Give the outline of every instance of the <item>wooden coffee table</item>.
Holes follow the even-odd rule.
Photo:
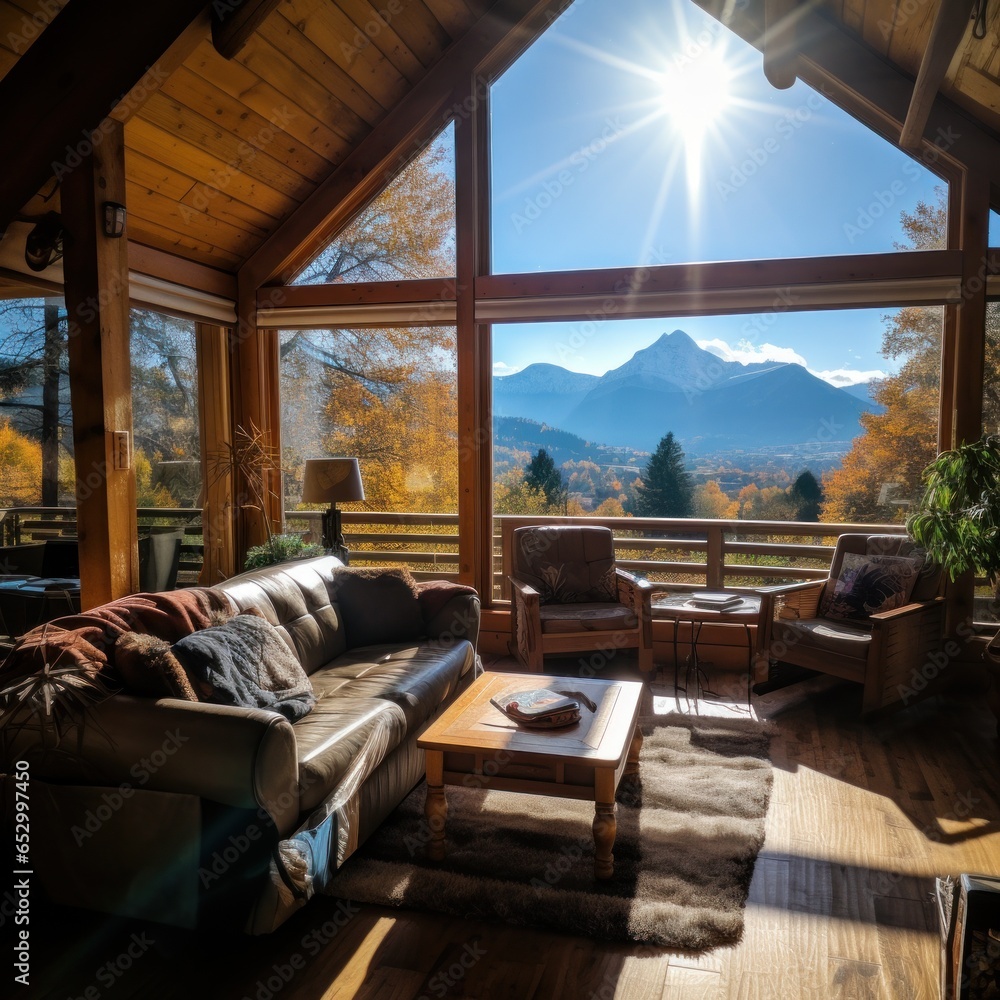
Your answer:
[[[427,792],[425,814],[432,835],[426,851],[430,860],[444,859],[447,806],[443,785],[451,784],[594,801],[595,878],[608,879],[613,873],[613,846],[616,834],[616,791],[623,774],[637,772],[642,738],[636,725],[644,686],[640,682],[596,680],[542,675],[485,672],[416,741],[426,752]],[[581,722],[562,729],[536,730],[521,728],[490,704],[491,697],[508,692],[538,688],[584,692],[598,707],[594,713],[581,702]]]

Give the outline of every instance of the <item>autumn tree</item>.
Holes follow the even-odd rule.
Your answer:
[[[860,420],[864,433],[854,441],[840,468],[824,478],[821,517],[823,521],[854,522],[903,521],[907,508],[894,500],[910,501],[920,494],[922,469],[936,456],[941,359],[942,315],[941,307],[906,307],[886,316],[881,353],[888,359],[902,362],[898,372],[874,384],[871,395],[883,411],[862,413]],[[946,246],[947,210],[945,191],[939,190],[937,204],[920,203],[912,213],[901,213],[906,240],[898,249],[937,249]],[[995,424],[1000,414],[998,402],[999,369],[997,363],[996,313],[991,311],[987,340],[989,361],[985,384],[984,425]]]
[[[301,472],[305,459],[325,454],[359,456],[366,493],[365,507],[382,510],[455,511],[458,503],[456,336],[454,327],[421,325],[391,328],[342,328],[290,331],[281,335],[283,450],[291,506],[301,494]],[[454,192],[450,129],[404,169],[294,280],[298,284],[360,282],[454,275]]]
[[[634,484],[632,497],[628,507],[629,512],[638,517],[660,517],[679,518],[690,517],[693,509],[693,490],[690,476],[684,468],[684,454],[672,432],[668,432],[660,441],[640,478]]]
[[[40,489],[42,454],[41,446],[37,441],[19,432],[5,419],[0,424],[0,507],[37,505],[40,498]]]
[[[722,490],[717,481],[710,480],[695,488],[693,494],[693,505],[694,515],[699,518],[714,519],[725,519],[736,518],[738,511],[738,502],[729,498]]]

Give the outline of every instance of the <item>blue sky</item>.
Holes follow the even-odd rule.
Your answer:
[[[492,102],[493,268],[496,273],[666,263],[892,251],[903,237],[899,214],[936,199],[938,176],[866,128],[801,81],[785,92],[773,89],[763,76],[760,54],[687,0],[579,0],[494,84]],[[587,324],[526,324],[494,327],[494,360],[498,374],[541,360],[597,374],[617,366],[663,332],[681,328],[721,355],[746,360],[795,360],[839,385],[894,368],[879,352],[887,308],[816,313],[781,313],[767,317],[709,317]]]

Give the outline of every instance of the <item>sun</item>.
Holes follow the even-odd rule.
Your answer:
[[[681,140],[687,145],[699,150],[708,134],[717,128],[733,104],[732,83],[734,74],[721,54],[706,49],[691,58],[681,57],[661,76],[659,99],[662,111]]]

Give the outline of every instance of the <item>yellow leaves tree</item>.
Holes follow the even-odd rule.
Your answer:
[[[41,496],[42,451],[40,443],[20,433],[6,420],[0,422],[0,507],[39,505]]]
[[[871,393],[884,412],[863,414],[860,421],[865,433],[854,440],[840,467],[823,479],[825,498],[821,511],[821,520],[829,522],[902,522],[908,509],[894,500],[912,500],[920,494],[922,469],[937,455],[937,442],[943,309],[937,308],[907,307],[885,317],[882,354],[892,360],[903,359],[899,371],[878,383]],[[919,204],[913,213],[903,213],[902,220],[908,241],[899,249],[934,249],[944,247],[947,228],[947,210],[944,192],[940,191],[937,205]],[[998,371],[994,336],[993,359],[987,363],[985,423],[990,419],[990,394],[997,395]],[[994,405],[992,417],[996,419],[997,409]]]
[[[737,518],[739,510],[739,502],[731,499],[723,492],[717,481],[709,480],[703,484],[695,488],[693,500],[694,510],[694,516],[698,518],[725,519]]]

